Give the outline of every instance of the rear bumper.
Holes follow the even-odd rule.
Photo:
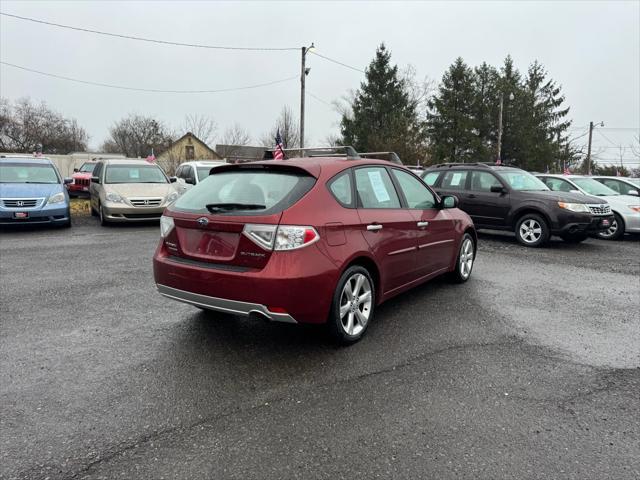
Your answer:
[[[265,267],[259,269],[212,264],[187,260],[170,255],[161,240],[153,259],[154,278],[161,294],[179,301],[215,310],[243,315],[257,314],[270,320],[300,323],[326,323],[335,288],[340,273],[335,265],[314,245],[294,251],[273,253]]]
[[[157,284],[158,292],[162,295],[171,299],[208,309],[225,313],[247,316],[259,316],[268,320],[273,321],[289,323],[298,323],[293,317],[287,314],[270,312],[266,306],[261,304],[245,302],[203,295],[185,291],[159,284]]]

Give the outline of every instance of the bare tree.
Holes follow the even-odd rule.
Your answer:
[[[182,127],[183,133],[190,132],[211,147],[214,143],[217,130],[217,122],[212,118],[204,115],[194,114],[187,114],[183,122]]]
[[[45,103],[35,104],[28,98],[18,99],[13,105],[8,99],[0,99],[0,150],[27,153],[34,152],[40,145],[44,153],[64,154],[74,151],[86,150],[89,137],[85,130],[79,126],[76,120],[65,118],[61,114],[50,109]]]
[[[131,114],[127,117],[122,119],[114,124],[109,130],[110,136],[103,144],[105,151],[111,152],[114,150],[123,153],[128,157],[146,157],[153,151],[156,156],[163,152],[172,142],[172,134],[162,122],[151,117],[146,117],[135,114]]]
[[[236,123],[225,130],[219,142],[220,144],[230,146],[223,152],[226,157],[233,157],[237,155],[240,149],[239,147],[245,146],[251,144],[251,136],[245,128]]]
[[[300,144],[300,129],[298,121],[293,114],[291,108],[288,106],[284,106],[275,124],[267,133],[263,134],[260,140],[263,145],[270,146],[274,146],[276,136],[279,130],[285,148],[297,148]]]

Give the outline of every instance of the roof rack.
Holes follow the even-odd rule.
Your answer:
[[[507,166],[505,165],[495,165],[495,163],[485,162],[472,162],[468,163],[460,162],[449,162],[447,163],[443,163],[432,165],[432,167],[448,167],[450,168],[456,166],[480,166],[489,168],[495,166]]]
[[[403,165],[403,164],[399,156],[395,152],[390,151],[386,152],[371,152],[359,153],[359,156],[363,158],[372,158],[386,160],[396,164]]]
[[[298,157],[345,157],[349,159],[359,159],[360,157],[356,150],[350,146],[335,146],[333,147],[314,147],[296,148],[282,149],[285,155],[289,152],[293,153],[293,156]],[[277,149],[275,148],[265,150],[263,157],[263,160],[269,160],[274,159],[274,153]]]

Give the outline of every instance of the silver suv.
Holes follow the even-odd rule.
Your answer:
[[[159,166],[140,159],[113,159],[99,161],[94,168],[90,186],[90,202],[92,214],[99,216],[102,225],[112,222],[143,221],[158,220],[166,207],[178,198],[179,193],[175,186],[175,177],[169,178]]]
[[[183,163],[176,169],[177,184],[176,185],[179,192],[183,193],[209,176],[210,169],[227,163],[223,161],[199,160],[201,161],[191,161]]]

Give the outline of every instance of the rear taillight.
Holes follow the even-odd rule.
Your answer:
[[[309,226],[299,226],[283,225],[277,226],[273,225],[253,224],[246,224],[243,230],[243,234],[264,249],[269,250],[281,251],[298,249],[309,245],[320,239],[319,235],[313,227]]]
[[[174,227],[174,221],[172,217],[165,216],[161,216],[160,219],[160,228],[161,238],[165,238],[170,234]]]

